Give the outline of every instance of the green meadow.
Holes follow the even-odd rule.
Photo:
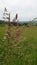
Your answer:
[[[9,38],[9,43],[7,39],[3,40],[3,39],[8,27],[7,25],[0,25],[0,65],[37,65],[37,26],[29,26],[31,27],[24,26],[20,26],[17,28],[17,26],[12,26],[11,29],[12,38],[11,38]],[[15,39],[13,39],[13,37],[16,35]],[[17,30],[19,31],[17,34]]]

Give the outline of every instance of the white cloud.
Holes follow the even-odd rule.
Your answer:
[[[0,10],[1,14],[4,8],[5,6],[11,14],[11,19],[13,19],[13,18],[17,12],[19,16],[19,19],[24,20],[30,20],[33,16],[33,18],[36,17],[37,17],[37,0],[0,0]],[[1,15],[0,13],[0,17],[1,19]]]

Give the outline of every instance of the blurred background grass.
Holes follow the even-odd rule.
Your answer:
[[[7,40],[5,40],[3,41],[4,34],[6,33],[8,26],[6,25],[2,25],[4,26],[0,26],[0,65],[37,65],[37,27],[35,26],[29,27],[23,26],[19,26],[18,29],[19,30],[21,31],[19,38],[18,36],[18,41],[15,43],[13,39],[14,38],[10,38],[9,40],[9,44]],[[12,32],[11,32],[13,36],[14,33],[14,36],[17,30],[17,27],[13,26],[11,28]]]

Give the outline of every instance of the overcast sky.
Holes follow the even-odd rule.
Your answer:
[[[37,17],[37,0],[0,0],[0,19],[2,19],[4,9],[6,6],[7,10],[11,13],[11,20],[14,18],[16,13],[18,13],[19,19],[20,20],[26,20],[24,21],[31,20],[33,18]]]

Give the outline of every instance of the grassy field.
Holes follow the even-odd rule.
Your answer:
[[[0,65],[37,65],[37,27],[36,26],[28,27],[24,26],[20,26],[18,27],[18,31],[20,31],[20,33],[19,34],[16,33],[17,29],[17,27],[12,26],[11,30],[13,30],[11,32],[14,37],[16,34],[18,35],[16,36],[15,40],[12,38],[9,39],[9,43],[8,44],[8,40],[4,40],[3,42],[4,33],[5,34],[7,30],[7,26],[5,25],[2,26],[1,24],[0,29]]]

